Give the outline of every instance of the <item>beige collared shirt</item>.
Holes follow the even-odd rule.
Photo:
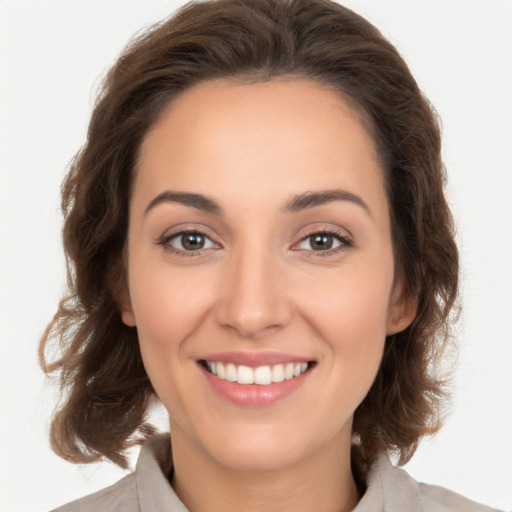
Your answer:
[[[58,508],[56,512],[189,512],[172,489],[167,477],[172,472],[172,455],[169,435],[158,435],[144,445],[139,456],[135,472],[125,477],[115,484],[100,491]],[[418,483],[403,470],[393,466],[387,456],[382,454],[368,473],[366,492],[353,512],[500,512],[473,502],[444,488]]]

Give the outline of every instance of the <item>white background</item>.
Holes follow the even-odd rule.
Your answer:
[[[60,243],[59,187],[69,160],[83,142],[95,90],[103,73],[130,37],[141,28],[164,17],[183,2],[156,0],[0,0],[0,393],[0,512],[44,511],[116,481],[124,474],[109,464],[80,468],[58,459],[48,448],[47,429],[55,391],[44,379],[37,362],[37,340],[54,311],[64,283],[64,269]],[[462,257],[464,314],[458,330],[459,358],[452,413],[443,431],[434,440],[424,441],[407,469],[416,479],[449,487],[476,500],[508,510],[512,508],[512,204],[512,0],[349,0],[345,4],[369,18],[399,47],[423,89],[439,111],[444,125],[444,156],[450,176],[448,193],[458,224]]]

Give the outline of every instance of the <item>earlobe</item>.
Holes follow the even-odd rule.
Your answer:
[[[136,321],[128,291],[125,284],[122,291],[120,291],[118,301],[118,307],[120,311],[121,315],[122,322],[126,325],[130,327],[136,327]]]
[[[136,322],[129,295],[125,265],[123,257],[119,257],[115,263],[110,265],[107,272],[106,279],[107,286],[115,302],[121,315],[121,319],[124,324],[130,327],[136,326]]]
[[[402,290],[402,286],[396,286],[392,298],[388,314],[387,322],[386,335],[392,335],[404,330],[411,324],[417,314],[418,304],[417,297],[403,292]]]
[[[135,317],[132,310],[130,309],[123,309],[121,312],[121,318],[124,324],[130,327],[135,327],[136,325]]]

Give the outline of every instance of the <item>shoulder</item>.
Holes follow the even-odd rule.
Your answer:
[[[474,512],[500,512],[496,510],[470,500],[459,494],[442,487],[420,483],[418,485],[422,503],[426,512],[449,512],[453,511]]]
[[[361,501],[361,504],[367,502],[368,509],[361,505],[361,512],[366,512],[378,505],[380,509],[386,511],[416,512],[420,510],[424,512],[500,512],[496,509],[493,509],[470,500],[454,492],[442,487],[417,482],[403,469],[393,466],[387,455],[382,454],[371,468],[367,478],[367,490]]]
[[[130,474],[116,483],[97,492],[74,501],[56,509],[52,512],[88,512],[92,511],[99,512],[115,512],[119,511],[128,512],[139,512],[139,504],[137,492],[135,474]]]
[[[132,512],[147,511],[170,512],[187,512],[186,508],[175,493],[168,481],[172,471],[172,455],[170,437],[167,433],[153,437],[142,447],[138,459],[135,472],[122,479],[114,485],[58,508],[53,512]]]

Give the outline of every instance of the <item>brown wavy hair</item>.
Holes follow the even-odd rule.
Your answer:
[[[449,341],[458,284],[458,254],[454,239],[452,216],[444,196],[445,172],[440,154],[440,130],[434,110],[422,94],[401,56],[373,25],[350,10],[328,0],[215,0],[188,4],[169,19],[149,29],[130,43],[106,76],[91,118],[86,143],[74,159],[62,187],[63,237],[68,266],[68,291],[41,340],[40,357],[44,372],[58,374],[62,398],[53,418],[50,443],[57,454],[71,462],[92,462],[106,458],[126,468],[126,449],[154,431],[147,423],[147,414],[155,393],[142,362],[136,330],[122,323],[119,308],[126,287],[123,254],[126,238],[131,187],[141,141],[170,101],[193,85],[212,79],[232,80],[239,83],[271,80],[285,75],[315,81],[336,90],[361,115],[375,143],[385,173],[397,273],[403,280],[406,294],[417,299],[418,311],[413,323],[402,332],[387,337],[383,359],[374,384],[355,413],[353,431],[365,460],[369,462],[383,449],[398,455],[402,464],[412,456],[421,437],[438,431],[441,423],[446,383],[439,370],[443,352]]]

